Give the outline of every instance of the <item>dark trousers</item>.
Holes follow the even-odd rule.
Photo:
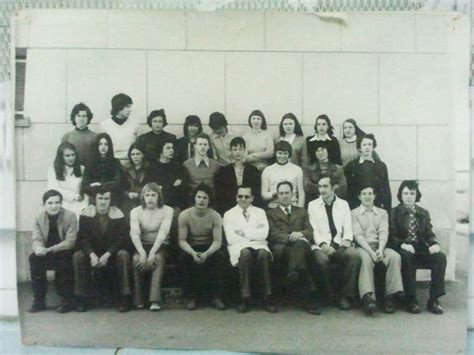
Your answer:
[[[47,279],[46,274],[47,270],[55,270],[55,286],[58,295],[64,298],[69,299],[73,296],[73,291],[74,273],[71,260],[71,251],[69,250],[54,253],[49,253],[44,256],[38,256],[33,253],[29,257],[31,275],[32,281],[31,280],[35,302],[44,302],[47,294]]]
[[[336,252],[329,256],[320,250],[314,250],[313,254],[314,258],[315,277],[320,279],[321,287],[326,294],[330,294],[333,289],[338,297],[349,297],[356,298],[356,288],[361,262],[360,255],[354,247],[337,247]]]
[[[118,287],[121,296],[128,296],[131,294],[130,283],[130,256],[128,252],[124,250],[120,250],[114,255],[110,257],[106,266],[92,269],[90,263],[90,257],[84,254],[82,250],[74,252],[73,261],[75,275],[74,292],[76,296],[83,297],[87,294],[91,281],[95,285],[97,289],[108,295],[112,295]],[[101,255],[97,254],[100,259]]]
[[[424,268],[432,270],[431,271],[430,299],[436,299],[444,295],[445,295],[445,273],[447,261],[445,254],[441,252],[433,254],[423,253],[424,254],[417,253],[413,254],[403,249],[399,249],[396,251],[400,254],[402,262],[402,278],[407,301],[412,301],[416,300],[416,270],[419,268]]]
[[[245,248],[241,250],[238,263],[238,267],[240,280],[241,297],[245,298],[249,298],[251,294],[250,291],[250,280],[252,274],[257,274],[259,282],[262,286],[262,292],[264,297],[270,296],[272,291],[271,290],[270,265],[271,259],[271,255],[267,250],[262,249]]]
[[[183,297],[189,299],[194,299],[198,298],[203,290],[207,291],[208,296],[212,298],[221,296],[223,288],[222,275],[226,262],[226,258],[220,249],[207,258],[203,264],[197,264],[191,255],[183,251],[178,255],[178,261],[180,266],[183,288]],[[209,248],[209,244],[204,246],[193,246],[193,249],[197,252],[204,252]]]
[[[270,246],[274,257],[274,262],[287,265],[287,272],[291,273],[295,272],[304,277],[306,286],[310,292],[314,292],[316,289],[312,276],[312,255],[310,243],[301,240],[284,244],[277,244]]]

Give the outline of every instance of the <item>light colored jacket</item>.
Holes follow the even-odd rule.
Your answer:
[[[348,203],[344,200],[339,198],[336,196],[333,204],[332,211],[334,223],[337,233],[332,239],[328,218],[325,207],[325,203],[321,197],[310,202],[308,206],[308,211],[310,223],[313,228],[313,235],[315,244],[311,249],[320,249],[320,245],[323,243],[331,244],[331,241],[337,244],[340,244],[342,240],[346,240],[353,241],[353,236],[351,214]]]
[[[59,214],[57,223],[59,236],[61,242],[51,247],[52,252],[56,253],[60,251],[73,249],[76,240],[78,229],[78,222],[75,213],[67,209],[61,208]],[[44,248],[48,237],[49,229],[49,219],[46,210],[42,208],[35,218],[32,235],[33,245],[33,252],[37,252],[40,248]]]

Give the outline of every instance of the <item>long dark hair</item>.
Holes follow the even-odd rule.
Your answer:
[[[113,143],[111,138],[109,134],[105,133],[100,133],[97,137],[92,148],[92,164],[95,166],[101,159],[101,158],[98,147],[99,147],[99,143],[102,138],[105,138],[108,144],[108,150],[106,154],[106,158],[105,159],[110,161],[114,160],[114,154]]]
[[[289,119],[293,120],[295,125],[294,132],[296,136],[303,136],[303,134],[301,126],[296,116],[292,113],[286,113],[282,118],[280,123],[279,128],[280,137],[285,137],[285,132],[283,128],[283,122],[285,119]]]
[[[78,177],[82,177],[81,166],[77,154],[76,149],[74,145],[68,142],[64,142],[59,145],[57,150],[56,155],[54,162],[54,168],[57,181],[64,181],[65,179],[64,174],[65,170],[64,151],[67,149],[72,150],[76,155],[76,157],[73,166],[73,172],[74,176]]]
[[[198,134],[201,133],[203,132],[202,123],[199,117],[195,115],[190,115],[185,118],[185,122],[183,126],[183,135],[186,137],[188,137],[188,128],[190,125],[194,125],[198,126]]]
[[[144,168],[147,164],[145,163],[147,162],[146,157],[145,151],[144,147],[140,144],[136,143],[132,143],[129,148],[127,156],[129,160],[131,168],[132,167],[134,167],[134,164],[131,158],[131,154],[134,149],[136,149],[140,151],[143,155],[143,160],[142,165]]]
[[[344,134],[344,125],[346,122],[351,124],[354,126],[355,130],[355,136],[358,138],[366,134],[358,125],[356,121],[354,119],[350,118],[349,118],[345,120],[342,125],[342,130],[343,134],[342,138],[346,138],[346,136]]]
[[[314,129],[317,134],[317,121],[321,119],[326,121],[328,126],[327,134],[331,137],[335,136],[334,135],[334,129],[328,116],[324,114],[323,114],[321,115],[320,115],[316,118],[314,128]]]

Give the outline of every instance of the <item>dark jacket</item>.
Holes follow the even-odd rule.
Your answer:
[[[307,166],[303,169],[304,175],[304,187],[306,194],[306,200],[308,203],[313,200],[319,197],[320,195],[318,187],[318,182],[319,178],[323,175],[319,162],[316,162]],[[337,182],[338,187],[336,188],[335,192],[338,197],[345,199],[347,190],[347,183],[343,168],[341,166],[328,162],[328,168],[325,174],[331,175]]]
[[[147,172],[145,173],[146,179],[145,183],[154,182],[161,186],[162,188],[165,204],[171,207],[178,207],[183,210],[186,206],[187,192],[188,183],[185,171],[182,165],[174,162],[164,163],[157,161],[147,169]],[[181,184],[174,186],[176,180],[181,180]]]
[[[229,164],[229,165],[221,167],[218,171],[215,177],[215,190],[216,210],[222,215],[236,204],[237,180],[233,164]],[[261,180],[259,170],[252,165],[245,164],[243,174],[243,184],[246,185],[251,186],[254,194],[254,200],[253,205],[260,208],[263,204],[260,194],[261,186]]]
[[[137,171],[133,166],[124,169],[124,176],[122,180],[121,192],[123,193],[123,197],[121,203],[121,209],[128,217],[131,209],[140,205],[140,197],[133,200],[129,198],[129,193],[132,192],[138,193],[140,195],[143,188],[147,181],[146,175],[148,170],[148,164],[145,164],[141,169]]]
[[[102,233],[98,214],[95,206],[91,205],[82,211],[80,216],[78,237],[76,247],[81,250],[87,255],[93,252],[99,256],[99,257],[108,251],[114,256],[119,249],[127,248],[127,238],[129,234],[129,227],[125,221],[125,217],[121,210],[116,207],[112,206],[109,211],[106,229],[104,233]]]
[[[148,161],[154,163],[159,159],[158,149],[161,143],[165,141],[170,141],[176,142],[176,137],[175,135],[165,131],[163,131],[157,135],[151,131],[146,133],[139,136],[137,142],[138,145],[143,148],[145,152],[145,156]]]
[[[90,185],[94,183],[98,183],[109,186],[113,190],[115,194],[118,193],[119,188],[123,181],[123,172],[121,164],[119,160],[115,158],[111,159],[102,159],[98,161],[92,163],[88,166],[86,166],[82,182],[82,192],[90,194],[93,189]]]
[[[185,136],[183,136],[176,141],[175,148],[174,160],[179,163],[182,163],[187,160],[194,157],[194,155],[190,155],[189,152],[189,146],[190,142],[188,138]],[[208,158],[213,158],[213,151],[211,145],[207,154]]]
[[[409,212],[407,208],[400,203],[398,206],[392,209],[390,214],[389,235],[389,241],[388,245],[393,248],[396,249],[400,248],[400,244],[407,243],[408,234],[409,216]],[[416,250],[422,249],[426,249],[430,246],[438,243],[435,235],[433,232],[430,216],[428,211],[416,205],[415,208],[415,213],[417,225],[417,234],[418,242],[414,246]]]
[[[289,235],[293,232],[297,231],[302,232],[305,238],[312,244],[313,242],[313,230],[310,223],[307,211],[303,208],[296,206],[291,206],[291,213],[289,218],[279,206],[267,211],[267,216],[269,224],[269,235],[268,239],[270,246],[277,244],[287,244],[289,241]]]

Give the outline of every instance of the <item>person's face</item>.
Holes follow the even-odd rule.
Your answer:
[[[360,148],[361,154],[368,157],[372,156],[373,150],[373,142],[371,139],[365,138],[361,141]]]
[[[75,115],[75,127],[80,130],[84,130],[88,125],[88,119],[87,112],[84,110],[80,111]]]
[[[197,135],[199,132],[199,125],[190,125],[187,127],[188,135],[189,137],[193,137]]]
[[[325,119],[318,119],[316,123],[316,128],[317,132],[319,135],[323,135],[327,134],[328,130],[328,124]]]
[[[334,188],[331,184],[330,179],[331,178],[327,177],[319,180],[318,185],[318,189],[320,193],[323,198],[329,198],[333,196],[334,194]]]
[[[412,190],[407,187],[403,187],[405,188],[402,190],[401,196],[403,204],[408,206],[412,206],[415,204],[416,198],[416,189],[414,189]]]
[[[262,125],[262,121],[263,123],[262,117],[261,117],[257,115],[254,115],[250,117],[250,123],[252,128],[256,129],[260,129]]]
[[[145,192],[144,197],[145,205],[147,209],[155,209],[158,205],[158,203],[159,197],[157,192],[150,190],[149,190]]]
[[[318,147],[315,152],[315,155],[318,161],[323,162],[327,162],[328,160],[328,153],[327,148],[323,147]]]
[[[349,122],[345,122],[343,125],[343,134],[348,138],[350,138],[354,136],[355,134],[355,128],[353,124]]]
[[[282,151],[278,150],[280,151],[276,151],[275,155],[277,163],[280,164],[284,165],[285,164],[288,162],[289,158],[290,155],[288,151]]]
[[[65,164],[70,167],[74,165],[76,158],[76,153],[71,149],[64,149],[63,154],[63,159]]]
[[[369,187],[362,190],[361,191],[359,195],[359,198],[363,206],[369,207],[373,206],[374,202],[375,196],[373,189],[374,188]]]
[[[236,199],[237,203],[241,208],[246,209],[251,205],[254,199],[250,188],[239,188],[237,194]]]
[[[283,120],[282,125],[285,134],[293,134],[295,129],[295,123],[293,119],[287,118]]]
[[[209,197],[206,192],[202,191],[198,191],[195,196],[195,207],[199,209],[205,209],[208,207],[209,203]]]
[[[108,213],[111,201],[111,192],[106,192],[102,194],[98,193],[96,196],[96,208],[98,213],[100,214],[104,214]]]
[[[209,143],[207,139],[203,138],[198,138],[195,145],[197,154],[203,157],[206,156],[207,153],[209,149]]]
[[[174,147],[173,143],[166,143],[163,147],[162,156],[163,158],[168,159],[172,159],[174,155]]]
[[[98,148],[99,152],[102,157],[105,157],[109,149],[109,147],[108,142],[106,138],[101,138],[99,142]]]
[[[234,161],[240,161],[244,158],[246,149],[242,145],[238,145],[236,146],[232,146],[231,149],[231,156]]]
[[[151,128],[154,133],[159,133],[163,130],[164,126],[164,121],[163,117],[159,116],[155,117],[151,120]]]
[[[47,199],[44,204],[47,214],[53,216],[58,214],[60,210],[62,204],[60,196],[52,196]]]
[[[132,109],[132,104],[128,104],[130,105],[126,105],[122,110],[117,113],[117,116],[121,118],[128,118],[130,116]]]
[[[144,155],[140,150],[135,148],[131,151],[130,156],[131,160],[133,165],[142,165],[144,159]]]
[[[285,184],[282,184],[278,189],[277,193],[278,203],[284,206],[287,206],[291,205],[292,201],[292,191],[289,185]]]

